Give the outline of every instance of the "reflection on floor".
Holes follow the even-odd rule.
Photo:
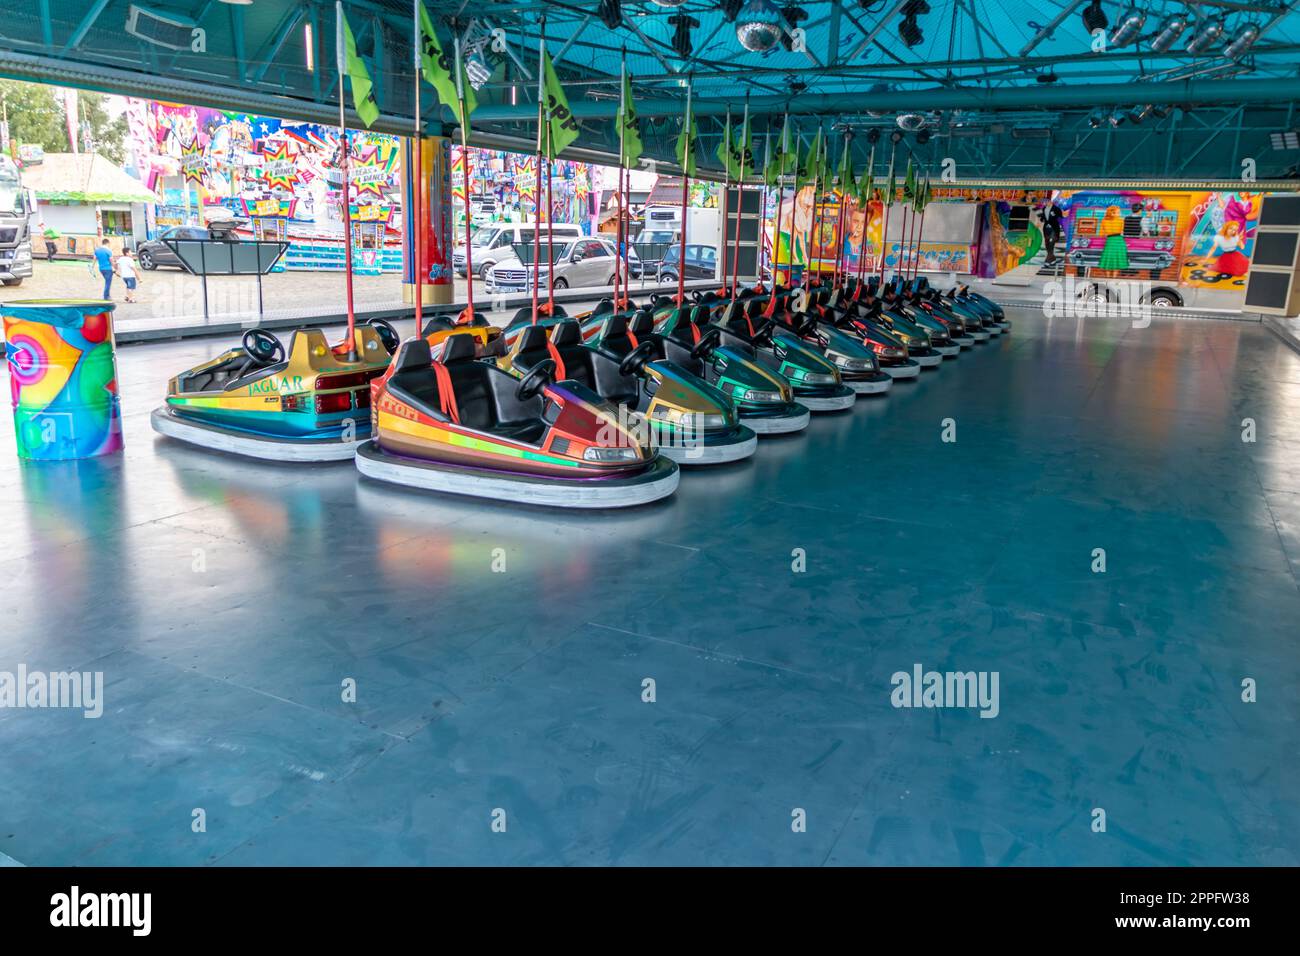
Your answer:
[[[132,347],[119,355],[128,449],[113,460],[20,467],[8,418],[0,427],[0,672],[77,669],[104,672],[104,716],[92,721],[71,710],[0,709],[0,853],[24,864],[369,863],[1300,864],[1296,624],[1300,617],[1300,358],[1256,324],[1048,320],[1016,313],[1016,331],[844,415],[817,418],[804,437],[767,440],[749,463],[685,475],[676,498],[634,513],[565,515],[426,497],[359,481],[351,466],[277,467],[210,455],[153,437],[147,419],[168,375],[222,349],[223,341]],[[999,716],[982,720],[973,709],[894,709],[890,675],[923,669],[999,672]],[[1258,681],[1258,703],[1241,702],[1243,679]],[[1093,808],[1106,810],[1107,832],[1092,833]],[[1258,441],[1243,443],[1243,418],[1254,419]],[[940,441],[945,418],[955,420],[957,442]],[[806,812],[807,832],[791,831],[796,808]],[[806,572],[791,571],[795,548],[806,553]],[[1106,573],[1091,572],[1097,548],[1105,549]],[[206,832],[192,831],[194,809],[205,810]]]

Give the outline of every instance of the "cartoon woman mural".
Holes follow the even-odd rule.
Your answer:
[[[1109,270],[1125,270],[1129,268],[1129,261],[1124,235],[1124,219],[1118,206],[1108,206],[1099,228],[1099,234],[1106,237],[1097,268]]]
[[[1246,242],[1242,224],[1233,218],[1224,222],[1212,241],[1210,252],[1212,256],[1216,250],[1220,253],[1215,261],[1215,268],[1220,275],[1239,277],[1248,273],[1250,262],[1243,252]]]
[[[808,263],[810,252],[808,247],[811,241],[811,233],[813,222],[813,188],[809,185],[799,192],[795,198],[792,239],[796,253],[793,259],[794,264]]]

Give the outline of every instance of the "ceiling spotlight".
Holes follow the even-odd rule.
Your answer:
[[[1100,0],[1092,0],[1091,4],[1082,12],[1081,16],[1087,32],[1091,34],[1098,30],[1105,30],[1109,24],[1109,20],[1101,6]]]
[[[1094,112],[1089,115],[1087,122],[1090,128],[1095,129],[1100,128],[1105,121],[1105,117],[1101,113]]]
[[[1115,110],[1106,117],[1106,120],[1112,128],[1117,128],[1125,122],[1127,118],[1125,114],[1119,110]]]
[[[609,30],[615,30],[620,26],[622,21],[621,0],[600,0],[598,7],[598,16]]]
[[[904,16],[898,27],[899,36],[907,47],[912,48],[923,42],[923,32],[917,21],[918,16],[930,12],[930,7],[926,0],[908,0],[901,10]]]
[[[1110,39],[1110,45],[1119,49],[1137,38],[1146,22],[1146,13],[1139,10],[1135,7],[1130,7],[1121,17]]]
[[[803,81],[792,76],[787,76],[787,82],[789,90],[795,97],[802,93],[807,89],[807,84]]]
[[[1150,103],[1142,106],[1135,107],[1131,110],[1128,117],[1130,121],[1136,125],[1141,123],[1146,119],[1153,117],[1155,115],[1156,107]]]
[[[780,43],[789,52],[793,50],[793,42],[792,31],[798,28],[799,23],[809,18],[809,14],[804,10],[794,5],[786,5],[780,12],[787,28],[781,32]]]
[[[879,128],[873,127],[866,132],[867,143],[874,144],[879,141],[881,133]]]
[[[1206,50],[1220,39],[1224,32],[1224,26],[1221,20],[1207,20],[1197,27],[1187,42],[1184,50],[1189,53],[1197,54]]]
[[[917,133],[916,140],[917,143],[923,145],[929,141],[931,137],[931,131],[927,128],[923,128]]]
[[[683,59],[691,57],[693,50],[690,32],[692,28],[699,26],[699,21],[686,14],[676,14],[668,18],[668,23],[675,27],[672,43],[674,51]]]
[[[1187,18],[1181,14],[1173,14],[1166,19],[1152,38],[1149,43],[1150,50],[1157,53],[1167,51],[1174,45],[1186,28],[1188,24]]]
[[[890,142],[894,144],[901,142],[904,138],[904,134],[899,130],[896,129],[890,133]]]
[[[735,32],[738,40],[743,47],[751,52],[766,53],[776,46],[782,34],[782,17],[780,12],[770,0],[748,0],[737,16]]]
[[[1232,40],[1223,50],[1224,55],[1233,60],[1239,60],[1246,54],[1260,36],[1260,29],[1256,24],[1250,23],[1240,29]]]
[[[1059,76],[1053,71],[1049,69],[1048,72],[1040,73],[1036,76],[1036,81],[1041,84],[1052,84],[1059,81]]]

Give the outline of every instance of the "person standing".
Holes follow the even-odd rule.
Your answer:
[[[111,287],[114,274],[114,268],[113,259],[110,247],[110,240],[105,237],[99,247],[95,248],[94,255],[97,267],[104,281],[102,299],[111,301]]]
[[[40,226],[43,236],[46,253],[47,262],[52,263],[58,248],[57,241],[61,237],[61,233],[57,230],[49,226],[42,220]]]
[[[1054,265],[1058,261],[1055,252],[1055,244],[1060,241],[1062,234],[1062,209],[1053,201],[1048,204],[1043,214],[1043,220],[1044,226],[1043,230],[1047,253],[1046,265]]]
[[[122,278],[126,289],[125,302],[132,303],[137,301],[134,294],[137,287],[138,277],[135,260],[130,249],[124,249],[122,253],[117,260],[117,272]]]

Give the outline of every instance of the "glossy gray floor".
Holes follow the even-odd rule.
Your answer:
[[[570,515],[423,496],[359,481],[351,466],[279,467],[208,454],[153,437],[147,420],[169,374],[221,349],[222,341],[128,347],[119,355],[128,449],[111,460],[19,466],[9,421],[0,426],[1,670],[102,670],[107,685],[102,719],[67,710],[0,709],[0,856],[28,864],[486,863],[669,864],[1298,864],[1300,856],[1297,623],[1300,619],[1300,360],[1257,324],[1054,320],[1022,312],[1013,334],[844,414],[817,418],[803,437],[765,440],[751,462],[686,474],[674,499],[631,513]],[[923,669],[998,672],[998,714],[891,706],[892,674]],[[1242,442],[1244,417],[1256,421],[1257,442]],[[1257,681],[1257,703],[1242,702],[1245,679]],[[1094,549],[1105,549],[1106,573],[1093,573]],[[953,419],[957,441],[942,442],[943,419]]]

